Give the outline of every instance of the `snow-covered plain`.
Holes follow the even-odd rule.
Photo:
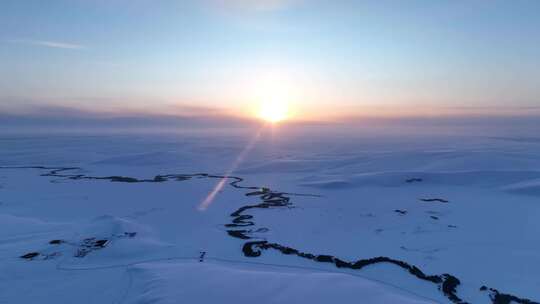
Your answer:
[[[281,129],[264,129],[258,137],[249,132],[215,131],[156,134],[56,134],[3,134],[0,142],[0,303],[395,303],[533,303],[540,300],[540,139],[528,136],[444,135],[375,135]],[[385,261],[361,267],[336,266],[336,259],[349,264],[377,257],[404,262],[407,266]],[[244,180],[227,179],[208,205],[204,202],[227,174]],[[440,280],[446,273],[459,280],[452,292]],[[433,280],[420,279],[416,269]],[[233,215],[245,206],[255,206]]]

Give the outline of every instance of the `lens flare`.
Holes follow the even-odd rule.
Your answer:
[[[250,140],[246,146],[231,165],[224,176],[225,177],[219,180],[219,181],[212,190],[199,205],[197,209],[200,211],[205,211],[213,202],[218,193],[222,190],[224,186],[225,186],[229,176],[234,172],[243,161],[249,152],[250,152],[261,135],[262,129],[259,129],[256,133],[254,137]]]

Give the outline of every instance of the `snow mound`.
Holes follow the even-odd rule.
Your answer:
[[[63,267],[68,268],[75,269],[79,266],[90,267],[97,267],[123,265],[137,262],[142,260],[160,258],[169,254],[169,250],[173,245],[159,241],[148,227],[127,219],[108,215],[104,215],[95,218],[86,223],[74,236],[69,242],[75,244],[88,240],[92,241],[97,240],[106,240],[107,242],[102,250],[94,250],[88,253],[82,258],[72,254],[67,253],[67,258],[62,262]]]
[[[352,188],[366,186],[396,187],[405,185],[409,183],[413,183],[447,185],[464,185],[493,186],[502,187],[509,184],[519,183],[525,180],[535,179],[540,178],[540,172],[536,171],[462,171],[434,172],[407,171],[403,172],[378,172],[348,175],[320,175],[299,179],[297,183],[301,186],[323,189],[331,189]],[[525,187],[530,187],[535,185],[524,184]],[[522,184],[515,184],[517,186]]]
[[[346,274],[322,272],[300,269],[291,269],[280,267],[236,265],[190,262],[175,263],[153,263],[139,264],[131,269],[131,273],[134,280],[126,303],[132,304],[139,303],[171,304],[177,303],[178,299],[190,299],[194,303],[221,303],[227,298],[226,302],[239,304],[256,303],[260,304],[271,303],[308,303],[312,304],[323,303],[404,303],[435,303],[399,289],[359,277]]]
[[[518,194],[535,195],[537,196],[540,195],[540,179],[533,179],[535,180],[531,180],[517,183],[506,186],[502,188],[505,192],[506,191]]]

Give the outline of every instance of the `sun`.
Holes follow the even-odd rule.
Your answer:
[[[288,112],[289,110],[286,102],[281,101],[271,100],[261,103],[258,114],[259,118],[271,123],[277,123],[282,121],[288,118]]]

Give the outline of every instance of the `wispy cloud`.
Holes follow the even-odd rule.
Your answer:
[[[56,41],[40,40],[29,40],[19,39],[17,40],[10,40],[9,42],[13,43],[29,45],[45,47],[52,48],[66,49],[77,50],[81,50],[87,48],[84,46],[79,44],[63,42]]]
[[[303,0],[210,0],[210,3],[216,4],[220,7],[231,10],[238,10],[261,11],[273,11],[285,9],[289,7],[297,4]]]

